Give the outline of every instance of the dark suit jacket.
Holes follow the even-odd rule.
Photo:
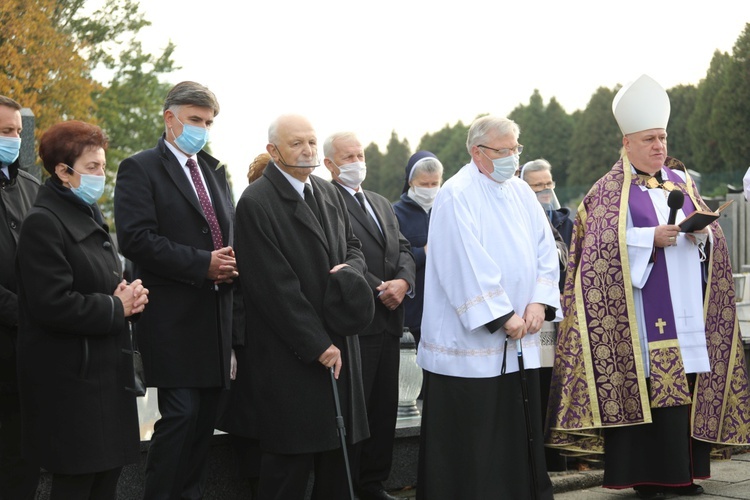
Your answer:
[[[137,325],[138,341],[143,357],[147,384],[153,387],[228,387],[231,349],[232,285],[222,284],[217,287],[206,277],[213,249],[211,233],[197,197],[182,167],[166,145],[162,136],[155,148],[141,152],[123,161],[119,167],[114,199],[115,220],[119,245],[124,256],[134,263],[134,278],[141,278],[149,291],[149,304]],[[233,227],[234,209],[225,170],[216,159],[202,151],[198,155],[198,161],[222,231],[224,245],[233,245]]]
[[[403,278],[408,284],[409,288],[413,291],[415,284],[416,265],[407,239],[400,233],[399,224],[391,203],[384,197],[371,191],[364,190],[364,194],[376,215],[383,233],[383,238],[372,232],[365,219],[366,216],[358,202],[343,186],[333,180],[333,183],[341,192],[346,204],[355,236],[362,242],[362,249],[368,270],[365,276],[373,292],[375,299],[375,313],[372,324],[359,335],[372,335],[386,332],[399,338],[402,334],[404,319],[404,303],[391,312],[377,297],[379,292],[375,289],[384,281]]]
[[[259,438],[262,450],[277,453],[313,453],[337,448],[340,444],[336,426],[332,387],[329,371],[316,360],[332,343],[342,350],[343,366],[338,384],[348,437],[354,442],[367,437],[367,423],[359,365],[358,340],[356,336],[344,338],[327,331],[324,323],[323,300],[330,269],[337,264],[346,263],[363,273],[366,268],[358,240],[353,235],[342,197],[331,184],[315,176],[310,177],[321,214],[322,227],[302,198],[277,167],[270,163],[261,177],[246,188],[237,205],[237,253],[242,291],[245,299],[248,338],[245,347],[237,350],[238,372],[231,390],[230,401],[219,428],[228,432]]]

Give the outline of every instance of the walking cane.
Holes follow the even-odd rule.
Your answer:
[[[528,441],[529,463],[531,468],[532,488],[532,499],[536,500],[538,483],[537,475],[536,462],[534,454],[534,442],[530,409],[529,404],[528,388],[523,358],[521,339],[516,339],[517,346],[518,364],[521,386],[524,414],[526,422],[526,428]]]
[[[334,399],[336,414],[336,420],[338,432],[341,442],[345,465],[348,484],[350,500],[355,500],[352,478],[346,443],[346,431],[341,409],[336,379],[334,373],[334,366],[329,369]]]

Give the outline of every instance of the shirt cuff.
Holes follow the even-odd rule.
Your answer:
[[[512,311],[507,314],[491,321],[485,325],[490,333],[494,333],[504,326],[504,325],[515,313],[515,311]]]

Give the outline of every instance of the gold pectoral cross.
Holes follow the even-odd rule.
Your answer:
[[[667,324],[662,318],[659,318],[657,322],[655,324],[656,327],[659,328],[659,334],[664,334],[664,327],[668,325]]]

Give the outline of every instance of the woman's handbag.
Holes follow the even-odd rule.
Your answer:
[[[134,377],[132,387],[126,387],[126,390],[134,392],[136,396],[144,396],[146,393],[146,389],[145,372],[143,366],[142,358],[140,353],[137,349],[137,340],[133,333],[132,323],[128,322],[128,326],[130,341],[130,345],[131,349],[129,353],[132,357]]]

